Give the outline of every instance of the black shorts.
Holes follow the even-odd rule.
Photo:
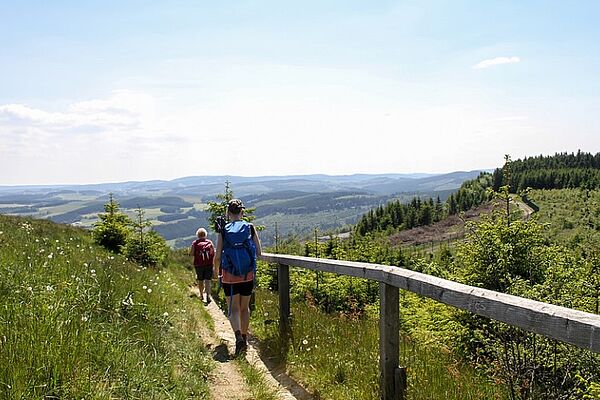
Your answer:
[[[204,280],[208,280],[212,279],[213,273],[213,267],[211,266],[195,266],[196,275],[196,279],[200,281]]]
[[[223,290],[226,297],[238,294],[242,296],[251,296],[254,286],[254,281],[248,281],[250,282],[245,282],[232,284],[222,283]]]

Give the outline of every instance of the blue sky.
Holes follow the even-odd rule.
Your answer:
[[[506,153],[515,158],[566,151],[600,152],[600,1],[345,1],[199,1],[157,2],[127,1],[3,1],[0,7],[0,179],[0,184],[57,184],[177,178],[192,175],[255,175],[444,172],[500,167]]]

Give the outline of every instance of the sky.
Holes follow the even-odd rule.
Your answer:
[[[2,0],[0,8],[0,185],[93,183],[165,179],[201,175],[266,175],[384,173],[439,173],[500,167],[507,153],[514,159],[543,154],[583,151],[600,152],[600,1],[473,0],[367,1],[346,0],[260,1],[54,1]]]

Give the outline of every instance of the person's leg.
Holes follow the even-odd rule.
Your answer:
[[[197,279],[196,281],[196,285],[198,289],[199,296],[202,300],[203,298],[203,287],[202,280]]]
[[[240,295],[235,293],[233,296],[226,296],[227,306],[230,311],[229,320],[232,328],[234,332],[241,332],[240,315],[240,299],[239,301]]]
[[[211,280],[209,279],[205,279],[204,282],[204,290],[206,294],[206,302],[209,303],[210,303],[211,299],[210,297],[211,293]]]
[[[201,267],[195,266],[194,267],[196,275],[196,285],[198,289],[199,296],[202,300],[203,289],[202,280],[202,272]]]
[[[239,301],[240,323],[240,329],[243,336],[245,338],[248,332],[250,319],[250,312],[249,307],[251,296],[239,296]]]

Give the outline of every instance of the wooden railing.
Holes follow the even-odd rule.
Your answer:
[[[600,316],[519,297],[470,286],[397,267],[366,263],[272,254],[262,254],[261,259],[268,262],[278,264],[278,279],[280,310],[280,330],[282,335],[287,335],[290,327],[289,266],[373,280],[380,282],[380,388],[382,399],[403,399],[405,395],[406,379],[405,370],[399,366],[399,288],[436,300],[445,304],[505,323],[600,354]]]

